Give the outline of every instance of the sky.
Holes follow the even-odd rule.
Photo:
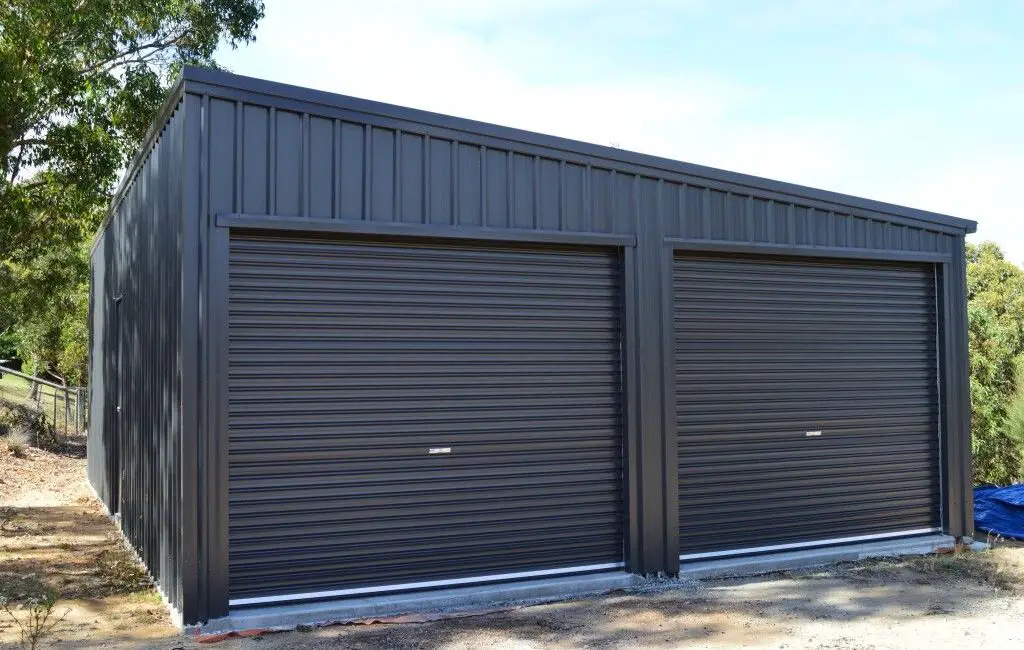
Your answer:
[[[929,0],[676,0],[518,0],[351,1],[345,0],[266,0],[266,14],[251,45],[218,52],[219,63],[236,73],[490,122],[931,210],[979,221],[974,241],[995,240],[1017,264],[1024,263],[1024,207],[1014,202],[1024,185],[1024,2]]]

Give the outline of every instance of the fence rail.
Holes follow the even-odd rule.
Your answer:
[[[58,431],[63,430],[64,434],[81,434],[88,426],[88,389],[84,387],[67,386],[53,382],[0,365],[0,378],[6,374],[24,379],[29,382],[30,389],[28,396],[19,396],[19,398],[35,405]],[[0,383],[0,397],[5,397],[3,385]]]

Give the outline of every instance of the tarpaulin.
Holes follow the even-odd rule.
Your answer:
[[[1024,540],[1024,483],[1005,487],[979,487],[974,489],[975,511],[975,529],[1011,538]]]

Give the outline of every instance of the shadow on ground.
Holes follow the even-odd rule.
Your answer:
[[[92,598],[131,593],[149,588],[149,580],[122,543],[110,520],[102,514],[84,506],[51,506],[47,507],[0,507],[0,596],[19,602],[38,596],[47,589],[52,589],[63,599]]]

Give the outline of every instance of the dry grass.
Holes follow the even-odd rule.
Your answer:
[[[64,424],[64,402],[63,395],[57,395],[57,391],[51,387],[39,385],[39,398],[38,403],[34,400],[30,399],[31,385],[28,380],[0,371],[3,375],[0,379],[0,401],[6,401],[41,411],[46,419],[63,430]],[[57,414],[55,422],[53,414],[55,405]],[[74,403],[72,398],[71,405],[72,411]],[[71,417],[73,422],[73,411]]]
[[[997,542],[991,550],[980,552],[961,551],[952,553],[877,559],[837,565],[828,571],[840,577],[863,583],[906,583],[924,585],[949,584],[972,584],[1015,595],[1024,595],[1024,552],[1013,545],[1001,545]]]

